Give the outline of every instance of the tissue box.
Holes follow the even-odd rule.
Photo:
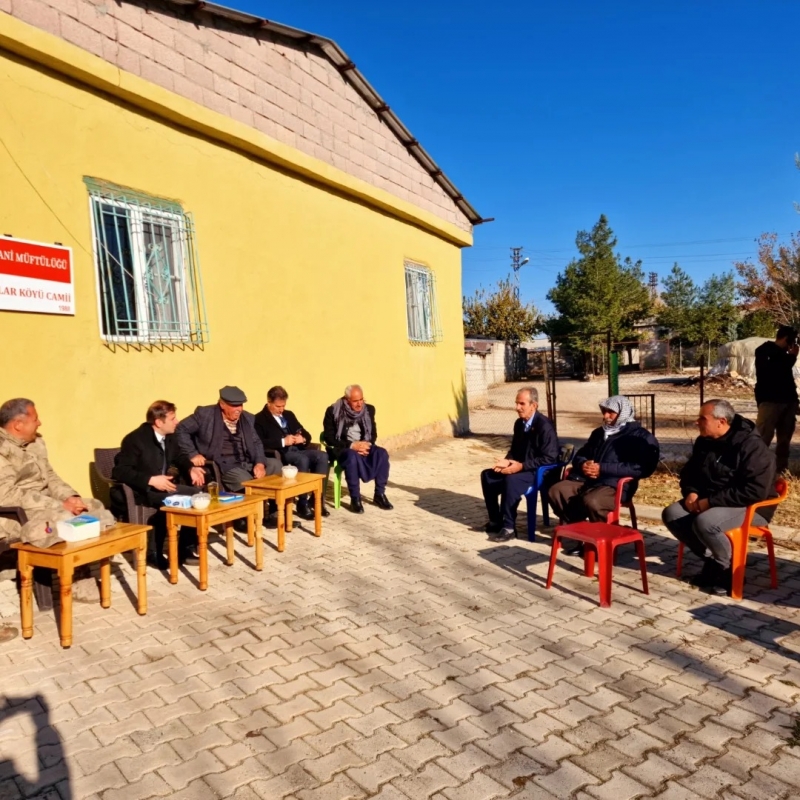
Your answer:
[[[177,508],[188,509],[192,508],[192,498],[188,495],[175,494],[165,498],[163,502],[165,506]]]
[[[97,537],[101,534],[100,520],[87,514],[81,514],[69,520],[57,522],[57,531],[60,538],[68,542],[75,542]]]

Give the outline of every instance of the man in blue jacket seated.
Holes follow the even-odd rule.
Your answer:
[[[653,435],[634,419],[634,410],[628,397],[617,395],[605,399],[599,404],[604,424],[592,432],[587,442],[576,454],[569,477],[553,485],[548,493],[550,502],[559,518],[567,523],[583,521],[605,522],[609,512],[614,511],[616,487],[620,478],[629,477],[634,479],[624,486],[622,502],[630,501],[637,489],[639,480],[650,476],[657,468],[659,457],[659,444]],[[582,554],[582,544],[568,544],[565,539],[564,549],[567,554]]]
[[[517,392],[515,405],[519,419],[515,422],[511,447],[505,458],[498,461],[493,468],[484,470],[481,474],[482,490],[489,517],[485,529],[492,541],[501,542],[510,540],[516,537],[515,525],[518,505],[522,497],[535,481],[537,468],[557,462],[559,451],[557,436],[552,422],[538,411],[538,391],[533,387],[525,387]]]

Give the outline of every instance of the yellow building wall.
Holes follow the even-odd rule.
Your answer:
[[[362,383],[367,401],[376,405],[380,439],[456,419],[464,396],[460,247],[427,231],[216,142],[146,115],[117,100],[0,50],[0,233],[43,242],[60,242],[73,248],[77,315],[68,317],[0,311],[1,400],[24,395],[36,401],[52,461],[59,474],[86,493],[92,448],[117,446],[123,435],[142,422],[148,403],[162,397],[178,404],[179,417],[216,400],[221,385],[238,384],[249,396],[248,411],[260,411],[269,386],[282,383],[290,393],[289,406],[312,433],[320,430],[324,411],[348,383]],[[110,349],[100,338],[86,175],[178,201],[194,216],[211,341],[200,349]],[[426,264],[435,271],[443,342],[415,346],[407,340],[404,259]]]

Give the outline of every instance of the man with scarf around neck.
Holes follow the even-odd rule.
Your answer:
[[[517,508],[522,497],[536,480],[536,473],[539,467],[557,463],[559,451],[558,439],[552,422],[545,416],[538,413],[538,391],[533,387],[525,387],[517,392],[515,406],[519,419],[515,422],[511,446],[505,458],[498,460],[494,467],[481,472],[481,484],[489,518],[484,530],[490,535],[490,541],[503,542],[515,538]],[[497,498],[502,498],[499,506]]]
[[[747,506],[777,496],[775,488],[776,461],[758,433],[753,423],[737,414],[729,402],[717,399],[708,401],[702,406],[696,423],[700,433],[693,446],[692,454],[680,473],[680,485],[683,499],[668,506],[662,513],[662,520],[671,533],[703,560],[703,570],[689,582],[716,595],[723,595],[730,592],[732,549],[725,531],[742,525]],[[761,509],[753,516],[753,525],[767,526],[775,511],[774,506]]]
[[[639,480],[651,476],[658,464],[660,448],[656,438],[634,419],[634,410],[628,397],[617,395],[605,399],[599,404],[604,424],[592,432],[587,442],[576,454],[569,477],[553,485],[548,494],[551,505],[560,519],[568,523],[583,521],[605,522],[609,512],[614,510],[616,489],[619,478],[629,477],[634,479],[625,485],[622,498],[623,503],[631,500],[637,489]],[[582,544],[563,543],[566,554],[582,554]]]
[[[375,407],[364,402],[363,391],[358,384],[346,386],[343,396],[326,410],[323,423],[324,437],[329,457],[337,460],[343,468],[350,497],[350,510],[354,513],[364,513],[361,497],[360,482],[375,481],[374,504],[385,511],[393,508],[385,493],[389,475],[389,454],[385,449],[376,445],[377,433],[375,418]]]

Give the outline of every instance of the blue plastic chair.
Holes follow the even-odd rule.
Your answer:
[[[541,494],[543,520],[546,527],[550,525],[549,505],[546,488],[544,484],[544,476],[553,469],[561,469],[566,465],[562,463],[557,463],[538,468],[536,474],[536,480],[524,494],[527,504],[528,532],[528,540],[532,542],[536,541],[537,507],[538,498]]]

